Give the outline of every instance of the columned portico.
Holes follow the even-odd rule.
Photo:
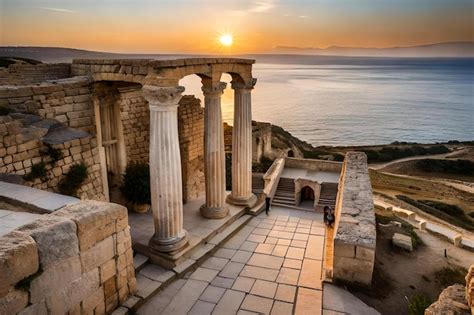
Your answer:
[[[205,82],[202,88],[204,94],[205,108],[204,154],[205,180],[205,187],[206,203],[200,208],[200,212],[204,217],[212,219],[218,219],[226,217],[228,213],[228,209],[225,204],[226,185],[225,166],[225,158],[224,135],[221,105],[221,97],[226,86],[225,82]]]
[[[150,112],[150,177],[151,199],[155,232],[149,243],[151,249],[158,252],[169,253],[175,252],[187,244],[187,233],[183,228],[182,178],[181,173],[181,162],[178,132],[177,111],[178,103],[184,91],[184,87],[161,87],[147,85],[143,86],[143,95],[149,104]]]
[[[252,207],[258,199],[252,192],[252,125],[251,92],[257,80],[253,79],[250,84],[245,84],[232,82],[232,87],[234,90],[234,118],[232,144],[232,191],[227,200],[228,204],[241,205]]]

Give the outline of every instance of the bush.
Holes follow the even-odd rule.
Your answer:
[[[408,314],[411,315],[424,315],[424,313],[425,309],[429,307],[431,303],[428,298],[424,295],[419,294],[421,295],[414,295],[410,300],[408,307]]]
[[[435,280],[442,286],[440,287],[445,288],[452,285],[457,283],[460,284],[465,285],[465,275],[467,274],[467,270],[463,268],[444,267],[434,273]]]
[[[51,162],[50,162],[52,165],[64,157],[62,152],[61,150],[57,148],[53,148],[51,145],[47,144],[46,145],[47,150],[46,153],[51,159]]]
[[[121,191],[124,197],[128,202],[136,204],[151,204],[150,176],[150,172],[149,165],[144,162],[132,162],[127,165],[124,176],[123,180],[123,184],[121,187]]]
[[[44,162],[40,162],[32,165],[30,173],[26,174],[23,178],[27,181],[32,181],[38,178],[42,180],[42,181],[46,181],[48,176],[46,168],[46,164]]]
[[[448,147],[441,145],[428,146],[426,147],[418,145],[412,145],[410,146],[401,148],[397,147],[384,147],[379,150],[373,150],[369,149],[361,150],[367,155],[369,163],[378,162],[385,162],[412,156],[427,155],[447,153],[450,152]]]
[[[72,165],[69,171],[65,176],[59,183],[59,192],[62,194],[72,196],[76,196],[77,192],[87,178],[88,174],[87,166],[83,163]]]
[[[453,174],[464,175],[474,175],[474,163],[468,160],[448,160],[426,159],[417,160],[415,166],[419,169],[426,172],[432,172]]]

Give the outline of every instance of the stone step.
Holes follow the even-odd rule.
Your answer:
[[[311,212],[316,210],[301,207],[297,206],[294,204],[289,204],[277,202],[273,202],[272,205],[274,206],[278,206],[282,207],[289,208],[302,211],[309,211]]]
[[[294,202],[295,200],[294,196],[287,196],[281,195],[277,195],[274,197],[274,201],[275,199],[280,200],[285,200]]]

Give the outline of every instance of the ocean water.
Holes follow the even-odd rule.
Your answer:
[[[427,143],[454,140],[474,140],[474,59],[402,59],[380,58],[279,58],[258,61],[254,66],[253,74],[258,80],[252,95],[253,119],[272,123],[283,127],[297,137],[314,145],[359,145],[384,144],[396,141],[405,141]],[[231,125],[233,120],[233,92],[229,84],[222,99],[223,119]],[[194,94],[202,99],[201,84],[198,77],[185,77],[180,83],[187,88],[185,94]],[[222,80],[230,83],[230,76],[225,75]]]

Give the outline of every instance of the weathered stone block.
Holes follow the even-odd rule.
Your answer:
[[[35,304],[39,302],[49,295],[60,291],[69,285],[73,281],[77,279],[81,276],[81,264],[78,256],[77,256],[59,261],[46,270],[40,275],[31,281],[30,288],[30,302]]]
[[[4,314],[6,315],[11,314],[15,314],[25,308],[28,304],[28,294],[26,291],[18,290],[11,290],[8,294],[0,298],[0,314]]]
[[[116,268],[116,263],[114,258],[111,259],[102,265],[100,267],[100,279],[101,283],[102,283],[111,278],[115,275],[117,271]]]
[[[351,244],[345,244],[342,242],[335,241],[334,244],[334,256],[344,257],[353,258],[356,256],[356,246],[355,246]]]
[[[81,250],[85,250],[114,233],[115,231],[104,229],[106,227],[111,223],[116,224],[116,220],[125,219],[127,218],[127,209],[124,207],[116,204],[96,201],[85,201],[73,205],[69,205],[55,212],[54,215],[67,217],[71,219],[76,223],[78,230],[79,245]]]
[[[48,311],[46,307],[46,303],[45,301],[41,301],[41,302],[34,304],[31,305],[27,307],[18,313],[18,315],[47,315],[48,313]]]
[[[36,243],[28,234],[16,231],[9,233],[0,238],[0,296],[2,296],[8,291],[9,287],[15,284],[19,281],[37,272],[39,268],[39,257]]]
[[[76,226],[73,221],[58,217],[50,216],[36,220],[18,229],[31,236],[36,242],[38,248],[41,267],[45,270],[58,261],[77,255],[79,251],[78,241],[76,233]]]
[[[357,246],[356,249],[356,258],[369,261],[374,262],[375,258],[375,250],[370,248],[368,248],[361,246]]]
[[[334,257],[333,270],[333,275],[334,279],[358,283],[363,285],[370,286],[372,281],[373,263],[368,261],[358,259],[343,257]]]
[[[86,272],[103,264],[114,257],[115,253],[115,246],[114,241],[112,236],[110,236],[96,244],[91,248],[85,251],[80,253],[83,271]]]
[[[412,241],[410,236],[404,235],[399,233],[395,233],[392,238],[392,241],[393,245],[401,248],[411,252],[412,250],[413,252],[413,246]]]
[[[47,299],[47,304],[52,314],[65,314],[69,310],[73,308],[90,295],[90,293],[96,291],[99,287],[99,276],[98,267],[89,272],[84,274],[79,278],[72,282],[65,288],[61,291],[53,294]]]

